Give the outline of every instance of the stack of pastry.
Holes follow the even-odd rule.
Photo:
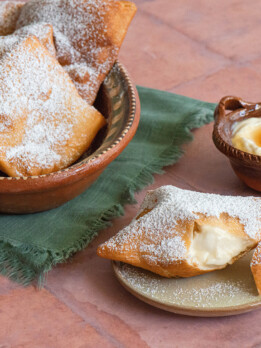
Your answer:
[[[137,217],[125,228],[98,248],[97,252],[99,256],[113,260],[125,262],[148,270],[165,277],[189,277],[224,268],[228,265],[233,263],[258,245],[261,239],[261,198],[249,197],[239,197],[223,196],[182,190],[172,186],[165,186],[148,193],[141,207]],[[261,245],[255,251],[251,267],[259,292],[261,289]]]
[[[135,4],[127,1],[101,0],[32,0],[26,3],[4,1],[0,3],[0,94],[1,100],[0,109],[0,170],[11,176],[26,176],[50,173],[66,167],[75,162],[88,148],[98,132],[106,123],[104,117],[92,106],[101,84],[116,60],[120,47],[136,10]]]

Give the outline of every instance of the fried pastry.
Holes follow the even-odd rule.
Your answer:
[[[39,23],[35,24],[34,24],[23,27],[15,31],[13,34],[19,37],[22,37],[35,36],[40,42],[49,52],[53,57],[56,57],[56,51],[53,38],[53,26],[47,23]]]
[[[106,76],[112,67],[118,55],[119,49],[126,34],[129,25],[136,11],[136,5],[128,1],[102,0],[31,0],[23,6],[17,24],[17,29],[32,24],[44,22],[52,25],[54,30],[56,56],[59,62],[69,74],[76,86],[80,95],[92,105],[95,99],[100,86]]]
[[[68,75],[56,60],[40,42],[35,36],[26,37],[13,35],[0,38],[0,96],[1,100],[0,107],[0,170],[11,176],[30,176],[50,173],[65,168],[77,160],[90,145],[100,128],[105,125],[105,120],[99,112],[85,102],[79,95],[74,85]]]
[[[145,269],[165,277],[189,277],[224,268],[235,261],[257,245],[260,240],[261,228],[261,199],[252,197],[233,197],[182,190],[172,186],[165,186],[148,193],[141,207],[137,218],[128,226],[98,248],[97,254],[102,257],[131,264]]]
[[[16,27],[16,23],[20,14],[22,6],[24,5],[24,2],[4,1],[0,1],[0,36],[8,35],[11,34],[15,31]]]

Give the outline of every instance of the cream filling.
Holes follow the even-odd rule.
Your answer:
[[[256,155],[261,155],[261,118],[252,117],[240,122],[235,123],[232,128],[232,144],[234,147],[246,152]]]
[[[199,227],[198,231],[194,231],[192,241],[189,250],[190,263],[195,264],[201,269],[212,269],[221,268],[226,265],[230,263],[232,259],[247,249],[248,247],[253,245],[253,241],[242,238],[230,233],[227,231],[220,228],[209,225],[204,225]]]

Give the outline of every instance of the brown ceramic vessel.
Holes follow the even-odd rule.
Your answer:
[[[57,172],[46,175],[16,178],[6,177],[0,173],[0,212],[9,213],[29,213],[38,212],[51,209],[57,207],[74,198],[83,192],[94,182],[107,166],[110,163],[119,155],[132,139],[138,127],[140,115],[140,105],[137,91],[128,74],[124,67],[117,61],[102,85],[95,103],[96,108],[103,113],[109,123],[106,128],[99,132],[92,145],[92,147],[79,161],[68,168]]]
[[[261,191],[261,156],[254,155],[240,150],[232,146],[231,137],[232,139],[232,123],[244,120],[251,117],[261,117],[261,103],[253,103],[244,101],[238,97],[228,96],[223,98],[222,98],[215,111],[215,121],[213,135],[213,140],[216,146],[223,154],[227,156],[230,161],[232,167],[238,177],[248,186],[258,191]]]

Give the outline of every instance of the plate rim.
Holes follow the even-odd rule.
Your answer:
[[[203,308],[195,307],[191,306],[177,305],[171,305],[165,304],[161,301],[157,301],[137,290],[135,287],[128,283],[122,275],[118,264],[125,263],[117,261],[111,261],[112,268],[116,277],[122,286],[129,292],[140,300],[150,305],[163,310],[174,313],[188,316],[201,317],[214,317],[231,316],[249,312],[257,309],[261,307],[261,296],[257,296],[258,300],[256,302],[244,304],[234,306]]]

